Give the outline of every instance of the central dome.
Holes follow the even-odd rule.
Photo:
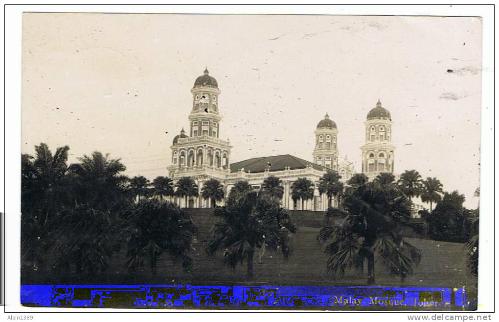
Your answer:
[[[215,78],[209,76],[209,72],[206,67],[205,71],[204,69],[204,74],[200,76],[195,80],[194,87],[213,87],[218,88],[218,84]]]
[[[374,119],[386,119],[391,120],[391,116],[390,112],[386,109],[382,107],[380,100],[377,101],[376,107],[370,110],[367,116],[367,120]]]
[[[323,120],[320,121],[317,125],[317,129],[322,128],[336,129],[337,128],[336,123],[332,120],[330,119],[328,114],[326,114]]]

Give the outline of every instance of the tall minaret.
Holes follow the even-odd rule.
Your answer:
[[[394,147],[391,143],[391,132],[392,122],[390,113],[387,109],[383,108],[379,99],[375,107],[369,111],[365,125],[365,144],[361,147],[362,153],[362,172],[372,179],[380,173],[386,172],[393,173],[394,169]]]
[[[188,176],[200,178],[207,175],[207,171],[213,177],[223,178],[229,170],[229,162],[231,147],[228,141],[220,139],[220,122],[222,118],[219,113],[218,102],[218,97],[220,93],[216,79],[210,75],[206,68],[202,76],[197,77],[191,90],[193,98],[192,108],[189,115],[189,131],[182,130],[179,135],[175,136],[171,147],[172,151],[172,164],[169,168],[170,177],[175,178],[183,176]]]
[[[221,119],[218,109],[218,96],[220,93],[216,79],[209,75],[209,71],[205,68],[204,74],[198,77],[195,81],[194,87],[190,90],[193,96],[193,105],[192,110],[189,116],[190,126],[190,137],[207,136],[218,138],[219,136],[219,122]]]
[[[315,133],[315,139],[316,143],[315,148],[313,154],[314,163],[318,164],[337,171],[338,169],[338,160],[337,137],[338,132],[336,124],[333,120],[330,119],[328,114],[326,114],[323,120],[318,123]]]

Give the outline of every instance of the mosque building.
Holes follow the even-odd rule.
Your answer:
[[[343,181],[347,181],[354,173],[353,163],[345,158],[340,159],[337,142],[339,132],[336,124],[327,113],[318,123],[315,130],[315,144],[311,162],[289,154],[253,158],[237,162],[231,163],[231,148],[230,141],[220,139],[220,123],[222,118],[219,112],[219,99],[220,91],[217,80],[205,69],[204,73],[196,79],[191,90],[193,101],[192,109],[189,115],[189,128],[187,134],[184,128],[173,138],[171,164],[168,168],[169,176],[175,181],[182,177],[192,177],[198,185],[200,194],[205,181],[214,178],[222,183],[227,195],[235,183],[242,180],[246,181],[256,189],[260,188],[264,180],[270,176],[278,177],[282,182],[284,190],[282,205],[285,209],[301,209],[301,202],[294,203],[291,197],[291,185],[299,178],[307,178],[315,184],[313,199],[305,202],[304,210],[323,211],[327,209],[327,197],[318,193],[318,180],[329,170],[336,170],[341,176]],[[366,133],[366,141],[362,148],[362,172],[371,178],[382,172],[393,173],[394,147],[391,143],[391,117],[389,111],[382,107],[379,100],[375,107],[369,112],[365,123]],[[180,198],[176,201],[183,206],[194,208],[203,208],[210,207],[210,201],[199,197],[188,199],[188,205],[183,205],[184,201]]]

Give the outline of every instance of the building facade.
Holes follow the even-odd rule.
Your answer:
[[[355,173],[353,163],[345,157],[339,160],[338,145],[338,127],[328,114],[318,122],[314,133],[315,145],[312,154],[313,163],[290,154],[252,158],[230,164],[231,154],[231,142],[220,139],[220,123],[222,119],[219,110],[219,96],[221,92],[215,79],[206,69],[203,74],[196,79],[191,90],[193,102],[189,117],[189,134],[183,129],[175,136],[171,147],[172,155],[171,164],[168,168],[170,177],[175,181],[182,177],[192,177],[198,185],[200,195],[204,182],[212,178],[219,180],[224,186],[226,197],[235,183],[242,180],[246,181],[255,189],[259,189],[267,177],[276,175],[282,182],[284,190],[282,206],[287,209],[301,209],[301,202],[294,203],[291,197],[291,185],[299,178],[307,178],[315,184],[313,199],[305,201],[303,210],[322,211],[327,209],[327,197],[318,191],[318,182],[327,170],[336,170],[345,182]],[[391,144],[391,115],[378,101],[377,106],[368,113],[366,124],[366,143],[362,147],[362,172],[371,177],[383,172],[393,172],[393,154],[394,148]],[[188,200],[187,206],[182,198],[178,198],[176,202],[182,206],[197,208],[211,207],[210,201],[197,196]]]

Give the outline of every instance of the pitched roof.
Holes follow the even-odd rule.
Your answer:
[[[231,172],[235,172],[239,171],[244,168],[244,171],[247,172],[255,173],[264,172],[268,167],[270,172],[277,171],[285,170],[286,167],[288,167],[292,170],[297,169],[303,169],[310,165],[317,170],[325,170],[324,167],[305,160],[289,154],[272,156],[262,157],[258,157],[245,160],[230,164],[230,168]]]

